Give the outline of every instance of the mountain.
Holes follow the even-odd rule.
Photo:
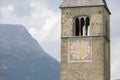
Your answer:
[[[0,24],[0,80],[60,80],[60,66],[59,62],[54,59],[47,54],[40,46],[36,40],[32,38],[32,37],[25,28],[24,26],[20,25],[2,24]],[[40,34],[43,35],[45,34]]]

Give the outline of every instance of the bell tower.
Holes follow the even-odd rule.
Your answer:
[[[105,0],[63,0],[63,2],[60,7],[61,9],[61,21],[62,19],[61,26],[61,80],[110,80],[110,14],[111,14],[108,8]]]

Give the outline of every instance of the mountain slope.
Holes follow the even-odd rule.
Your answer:
[[[52,58],[47,54],[44,51],[39,45],[36,40],[34,40],[24,27],[20,25],[14,25],[4,24],[0,24],[0,80],[58,80],[60,79],[59,68],[59,62]]]

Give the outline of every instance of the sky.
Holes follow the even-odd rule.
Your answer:
[[[63,0],[0,0],[0,24],[20,24],[26,27],[26,28],[29,32],[38,42],[45,51],[50,55],[56,59],[60,61],[60,36],[61,18],[61,13],[59,7],[62,1]],[[120,26],[119,28],[120,22],[119,23],[120,15],[119,17],[120,11],[120,0],[107,0],[107,3],[110,10],[112,14],[111,17],[111,76],[112,80],[116,79],[120,79],[120,57],[119,59],[120,53],[120,31],[119,33]]]

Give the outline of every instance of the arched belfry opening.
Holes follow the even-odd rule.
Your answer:
[[[90,31],[89,28],[90,30],[89,26],[90,24],[90,20],[88,16],[86,19],[86,24],[85,31],[86,29],[85,34],[85,35],[89,35]]]
[[[90,18],[86,16],[82,16],[75,18],[75,19],[74,23],[75,21],[75,28],[74,26],[75,30],[74,28],[75,32],[75,34],[74,32],[75,36],[88,36],[90,33]]]
[[[83,36],[84,32],[83,34],[84,30],[84,27],[85,23],[84,18],[81,18],[81,27],[80,25],[81,29],[81,36]]]
[[[75,36],[79,36],[79,19],[77,17],[75,20]]]

